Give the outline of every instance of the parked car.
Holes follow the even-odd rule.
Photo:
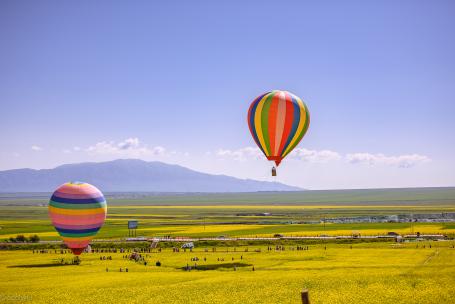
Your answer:
[[[190,249],[194,248],[194,244],[193,242],[189,242],[184,244],[180,247],[183,249]]]

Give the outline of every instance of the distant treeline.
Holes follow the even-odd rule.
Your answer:
[[[18,235],[15,237],[10,237],[7,241],[7,242],[16,243],[37,243],[41,240],[40,239],[38,235],[34,235],[27,237],[23,235]]]

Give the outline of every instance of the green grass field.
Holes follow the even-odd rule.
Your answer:
[[[210,237],[222,235],[235,236],[271,236],[277,233],[287,236],[348,235],[359,232],[363,235],[372,235],[383,234],[392,231],[405,234],[418,231],[422,233],[455,235],[455,223],[416,223],[412,225],[408,223],[379,223],[343,224],[290,224],[292,223],[319,222],[324,218],[391,215],[402,214],[419,214],[455,212],[455,188],[419,188],[407,189],[350,190],[271,193],[195,194],[154,195],[148,194],[108,194],[108,219],[96,238],[125,238],[128,234],[127,221],[131,219],[139,220],[138,236],[150,237],[167,235],[178,236]],[[43,240],[55,240],[59,239],[49,220],[47,208],[48,194],[0,194],[0,241],[21,234],[29,235],[36,234]],[[266,216],[257,216],[262,213],[271,213]]]
[[[193,223],[177,225],[171,224],[168,225],[158,224],[152,221],[144,220],[140,222],[141,228],[138,229],[137,235],[147,237],[157,237],[169,235],[176,237],[216,237],[222,235],[232,237],[270,237],[277,233],[287,236],[312,236],[327,235],[336,236],[343,235],[347,236],[356,233],[367,236],[382,235],[392,231],[401,234],[408,234],[412,232],[419,232],[423,234],[442,234],[451,236],[455,234],[455,224],[451,223],[415,223],[412,229],[409,223],[371,223],[349,224],[289,224],[285,225],[255,224],[205,224],[207,225]],[[21,234],[28,236],[36,234],[43,240],[58,240],[59,236],[50,223],[46,220],[30,220],[26,221],[0,221],[1,228],[0,240],[4,241],[11,237]],[[104,226],[97,235],[96,239],[118,239],[128,237],[128,232],[127,225],[125,220],[108,220]]]
[[[169,247],[157,252],[146,254],[147,266],[121,258],[123,253],[91,253],[82,255],[82,265],[57,266],[61,258],[70,259],[70,254],[34,254],[30,251],[0,251],[0,303],[78,303],[87,301],[94,303],[278,303],[299,303],[300,289],[309,288],[311,303],[455,303],[455,250],[452,242],[421,242],[400,245],[389,243],[371,243],[351,245],[330,244],[322,245],[310,245],[309,250],[296,251],[287,246],[285,251],[267,251],[266,247],[248,247],[249,251],[245,253],[245,247],[229,248],[217,248],[217,252],[197,248],[192,252],[173,253]],[[192,257],[199,257],[198,265],[210,270],[181,270],[188,264],[193,266]],[[99,256],[111,255],[113,260],[100,261]],[[130,272],[119,272],[120,267],[127,267]],[[160,268],[154,265],[158,260],[163,264]],[[238,263],[236,272],[232,267],[232,263]]]
[[[417,231],[428,234],[436,234],[455,235],[455,223],[388,223],[318,224],[289,224],[296,221],[319,220],[326,216],[338,217],[371,214],[383,215],[392,214],[454,212],[455,207],[434,205],[424,206],[326,206],[322,207],[308,206],[263,205],[185,206],[114,206],[109,207],[107,221],[96,238],[125,238],[128,234],[127,221],[131,219],[139,220],[138,236],[150,237],[167,235],[176,236],[210,237],[224,235],[235,237],[240,236],[272,236],[277,233],[287,236],[314,236],[323,234],[332,235],[350,235],[355,232],[364,235],[385,234],[390,231],[406,234]],[[29,235],[36,234],[43,240],[57,240],[58,236],[48,218],[47,206],[3,206],[0,210],[0,241],[21,234]],[[262,212],[270,212],[273,216],[258,216],[250,215]]]

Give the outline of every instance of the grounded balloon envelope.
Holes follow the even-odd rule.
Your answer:
[[[308,129],[310,121],[310,117],[308,109],[304,102],[298,97],[290,92],[275,90],[257,97],[252,103],[248,112],[248,122],[251,133],[255,141],[268,160],[275,161],[277,167],[284,157],[288,155],[302,139]]]
[[[49,213],[52,223],[64,242],[72,251],[76,255],[80,255],[102,226],[105,220],[107,211],[107,206],[106,201],[102,193],[95,187],[87,183],[79,182],[72,182],[61,185],[53,194],[49,203]]]

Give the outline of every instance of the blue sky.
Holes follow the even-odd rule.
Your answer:
[[[298,150],[280,165],[278,181],[312,189],[423,186],[455,186],[455,58],[455,5],[453,1],[266,1],[170,1],[163,3],[148,1],[123,2],[109,1],[1,1],[0,6],[0,77],[1,133],[0,170],[23,167],[48,168],[65,163],[106,160],[131,157],[179,164],[205,172],[268,180],[271,165],[258,155],[246,123],[246,112],[251,101],[261,93],[274,89],[288,90],[303,98],[311,111],[311,125]]]

